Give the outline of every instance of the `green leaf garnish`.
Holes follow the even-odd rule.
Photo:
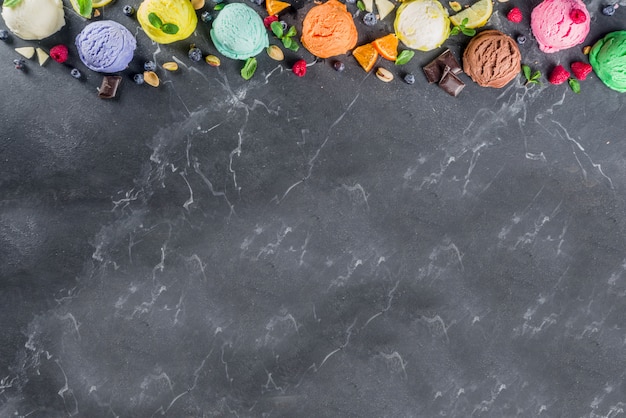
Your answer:
[[[87,18],[91,18],[92,12],[92,0],[71,0],[72,5],[74,9],[77,13],[83,17]]]
[[[282,25],[279,21],[275,21],[271,23],[270,27],[272,31],[276,37],[281,38],[283,37],[283,30]]]
[[[292,41],[291,45],[287,48],[295,52],[296,52],[300,49],[299,48],[298,44],[294,41]]]
[[[177,25],[170,23],[166,23],[161,26],[162,33],[163,32],[167,34],[173,35],[179,32],[179,28]]]
[[[412,59],[415,54],[415,52],[411,50],[402,50],[398,56],[395,61],[395,65],[403,65],[407,63]]]
[[[219,11],[223,9],[225,6],[225,4],[224,3],[220,3],[218,4],[214,7],[215,12],[216,11]]]
[[[574,93],[579,94],[581,90],[580,89],[580,84],[577,80],[573,78],[569,78],[568,82],[570,87]]]
[[[521,68],[524,75],[527,80],[530,80],[531,76],[531,69],[528,65],[522,64]]]
[[[286,37],[286,36],[282,38],[282,42],[283,44],[286,48],[290,48],[294,41],[289,37]]]
[[[285,35],[285,36],[290,37],[292,37],[296,35],[297,33],[297,31],[295,27],[293,26],[291,26],[288,31]]]
[[[363,1],[359,0],[357,3],[357,8],[361,11],[365,11],[366,9],[365,5],[364,5]]]
[[[241,75],[245,80],[249,80],[254,74],[257,68],[257,62],[256,58],[252,57],[251,57],[246,60],[246,62],[244,66],[241,70]]]
[[[524,64],[523,63],[521,67],[523,75],[526,79],[526,83],[523,85],[534,84],[542,84],[539,80],[541,76],[541,72],[538,70],[533,73],[531,69],[528,65]]]
[[[450,36],[453,36],[462,33],[467,36],[471,37],[475,35],[476,34],[476,30],[472,28],[466,28],[465,25],[469,22],[469,18],[464,18],[459,25],[453,27],[451,31],[450,32]]]
[[[5,0],[3,4],[4,7],[8,7],[11,8],[16,6],[22,2],[22,0]]]
[[[149,23],[154,27],[158,29],[160,29],[163,25],[163,23],[161,19],[154,13],[150,13],[148,16]]]

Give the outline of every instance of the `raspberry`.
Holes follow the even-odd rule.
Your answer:
[[[592,67],[590,64],[578,61],[571,63],[571,69],[575,77],[580,80],[585,80],[588,74],[592,72]]]
[[[307,68],[306,65],[306,61],[302,59],[300,60],[299,60],[293,64],[292,70],[295,75],[299,77],[303,77],[306,73]]]
[[[274,15],[270,16],[269,16],[263,19],[264,26],[268,29],[269,29],[271,25],[274,21],[278,21],[278,16]]]
[[[579,9],[572,9],[569,15],[574,24],[580,24],[586,22],[587,18],[587,17],[583,11]]]
[[[51,58],[55,61],[59,63],[64,63],[68,58],[68,48],[64,45],[60,44],[55,46],[50,49],[49,54]]]
[[[507,19],[512,22],[515,23],[519,23],[523,20],[523,16],[521,11],[519,8],[515,7],[509,11],[507,15]]]
[[[561,65],[557,65],[552,71],[548,79],[548,81],[552,84],[558,85],[562,84],[568,80],[570,76],[570,73]]]

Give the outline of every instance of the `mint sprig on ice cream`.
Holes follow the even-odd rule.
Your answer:
[[[167,34],[173,35],[179,32],[179,27],[172,23],[164,23],[160,17],[155,13],[151,13],[148,15],[148,19],[151,25],[158,29]]]
[[[6,0],[3,2],[3,6],[11,8],[16,6],[20,4],[23,1],[21,0]]]

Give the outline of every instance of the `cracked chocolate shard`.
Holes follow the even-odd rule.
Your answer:
[[[449,94],[454,97],[458,96],[465,86],[462,80],[459,79],[454,73],[450,67],[446,66],[444,69],[444,72],[438,84],[440,88],[441,88]]]
[[[115,97],[118,87],[121,82],[122,78],[121,76],[104,76],[101,85],[98,89],[98,97],[104,99],[110,99]]]
[[[446,50],[423,68],[423,70],[429,83],[437,83],[442,79],[445,67],[449,67],[451,72],[456,75],[462,73],[462,68],[450,50],[446,48]]]

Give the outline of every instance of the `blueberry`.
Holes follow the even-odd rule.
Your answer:
[[[333,63],[333,67],[336,71],[341,72],[345,70],[345,64],[341,61],[336,61]]]
[[[407,84],[411,85],[415,83],[415,76],[411,73],[409,73],[404,76],[404,80]]]
[[[213,19],[212,13],[208,11],[204,11],[201,15],[201,20],[206,23],[208,23],[212,21]]]
[[[13,61],[15,68],[19,70],[23,70],[25,66],[25,60],[23,59],[14,59]]]
[[[147,71],[156,71],[156,69],[157,67],[155,62],[153,61],[146,61],[144,64],[144,70]]]
[[[127,5],[123,7],[123,11],[124,15],[129,16],[129,17],[133,15],[135,13],[135,9],[131,6],[129,5]]]
[[[191,47],[189,50],[188,55],[189,59],[190,59],[195,62],[198,62],[202,60],[202,52],[199,48],[195,47]]]
[[[610,16],[614,15],[615,11],[615,7],[612,5],[606,5],[602,10],[602,14],[606,16]]]
[[[259,6],[263,5],[263,4],[265,0],[249,0],[253,3]]]
[[[373,26],[377,23],[377,19],[375,14],[370,12],[368,13],[366,13],[363,18],[363,22],[368,26]]]
[[[80,79],[82,75],[80,71],[78,69],[74,68],[73,68],[70,73],[72,77],[77,78],[75,79]]]
[[[139,73],[134,75],[133,80],[135,83],[139,85],[144,83],[144,75]]]
[[[346,0],[346,3],[356,3],[356,0]]]
[[[1,31],[0,29],[0,40],[5,41],[9,38],[9,34],[7,30],[2,29]]]
[[[518,44],[523,45],[526,41],[527,40],[526,36],[522,35],[518,35],[516,39]]]

